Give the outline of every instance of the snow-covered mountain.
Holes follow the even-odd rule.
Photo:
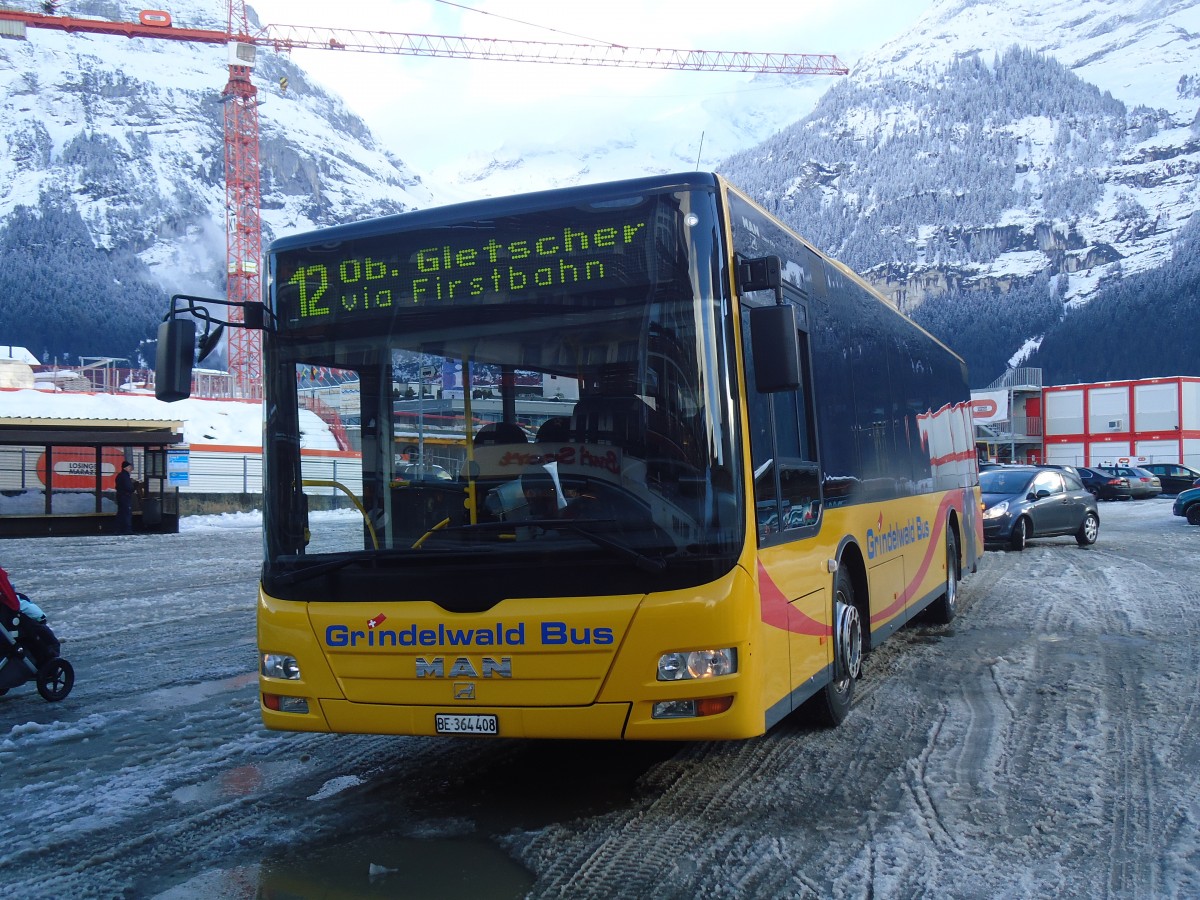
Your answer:
[[[673,98],[655,110],[632,110],[623,118],[606,117],[547,136],[533,130],[494,149],[475,150],[437,166],[429,174],[430,182],[448,186],[464,197],[492,196],[580,184],[601,180],[713,168],[718,161],[769,138],[784,124],[792,122],[809,112],[834,79],[829,76],[792,76],[764,74],[743,76],[741,89],[723,94],[693,98]],[[710,73],[694,73],[693,78],[703,81]]]
[[[27,345],[41,359],[97,354],[133,357],[138,341],[150,337],[170,292],[223,296],[226,247],[222,93],[228,77],[227,49],[220,45],[29,28],[26,40],[0,40],[0,134],[8,152],[0,155],[0,250],[17,261],[0,275],[0,343]],[[385,148],[342,99],[326,92],[288,56],[260,46],[254,76],[258,97],[263,238],[453,200],[550,187],[607,177],[689,169],[749,146],[808,110],[830,79],[763,77],[743,99],[733,95],[713,97],[702,110],[674,99],[649,122],[600,122],[559,141],[501,148],[495,153],[451,162],[423,179],[397,155],[399,148]],[[225,30],[226,0],[173,0],[169,7],[174,27]],[[127,0],[73,0],[57,6],[57,14],[135,23],[143,6]],[[8,0],[4,7],[42,14],[47,7],[37,0]],[[48,266],[39,247],[48,247],[55,262]]]
[[[222,295],[226,250],[222,92],[229,78],[226,46],[161,39],[137,39],[30,28],[26,40],[0,40],[0,130],[8,152],[0,154],[0,226],[23,207],[37,217],[49,207],[79,214],[96,253],[123,260],[119,271],[107,277],[129,285],[147,280],[167,291]],[[428,205],[438,196],[398,158],[379,145],[366,126],[285,57],[262,49],[257,60],[263,233],[266,240],[283,233]],[[75,318],[73,338],[30,340],[30,315],[50,316],[78,298],[58,295],[46,275],[58,266],[30,256],[4,275],[0,322],[6,343],[29,343],[34,353],[125,354],[130,348],[90,344],[87,337],[105,332]],[[225,0],[176,0],[170,5],[175,28],[226,29]],[[140,5],[120,0],[73,0],[65,15],[137,22]],[[5,4],[29,12],[43,12],[40,2]],[[37,284],[50,295],[30,299],[29,284]],[[120,308],[116,299],[96,304]]]
[[[1014,169],[1025,202],[1005,209],[995,221],[946,223],[965,227],[990,225],[1008,234],[995,261],[975,268],[970,277],[1020,277],[1050,262],[1056,248],[1038,246],[1038,231],[1074,236],[1063,268],[1069,275],[1068,299],[1088,299],[1107,273],[1133,274],[1168,262],[1172,241],[1200,202],[1196,191],[1200,169],[1200,2],[1193,0],[1070,0],[1066,2],[941,0],[910,31],[861,60],[851,79],[884,95],[897,80],[927,88],[922,103],[899,104],[849,125],[863,137],[886,123],[895,128],[935,106],[947,65],[971,57],[987,64],[1016,46],[1055,60],[1083,82],[1111,95],[1125,107],[1123,116],[1114,113],[1087,123],[1071,108],[1011,118],[1001,109],[989,110],[984,131],[1022,144]],[[1048,201],[1047,189],[1070,179],[1094,181],[1098,189],[1092,202],[1061,216]],[[1051,90],[1048,84],[1028,83],[1016,87],[1032,93]],[[1075,171],[1061,172],[1064,155],[1076,161]],[[1043,258],[1018,258],[1034,246]]]
[[[422,178],[288,57],[260,48],[255,79],[259,89],[264,237],[457,199],[649,173],[715,166],[824,248],[859,269],[951,343],[970,338],[962,321],[1011,319],[1003,338],[987,337],[1001,358],[1022,359],[1070,310],[1085,307],[1122,279],[1167,268],[1200,197],[1200,0],[937,0],[907,32],[864,57],[846,79],[762,77],[745,92],[665,105],[654,121],[601,121],[552,140],[530,133],[521,143],[446,163]],[[39,357],[52,352],[123,354],[127,347],[95,346],[105,332],[98,320],[131,322],[121,340],[147,332],[170,292],[221,294],[225,255],[225,206],[221,92],[228,73],[224,46],[31,30],[27,41],[0,40],[0,127],[9,153],[0,155],[0,250],[11,263],[0,272],[0,343],[28,344]],[[225,28],[226,0],[177,0],[170,9],[177,27]],[[71,0],[70,15],[136,21],[140,7],[123,0]],[[6,6],[40,11],[40,2],[11,0]]]
[[[1080,2],[940,0],[909,31],[860,60],[849,78],[829,89],[811,114],[752,149],[733,155],[720,168],[802,232],[861,271],[920,320],[927,300],[964,308],[927,310],[928,322],[954,322],[940,331],[949,342],[976,340],[1017,363],[1048,334],[1116,282],[1172,264],[1173,253],[1200,200],[1200,3],[1195,0],[1084,0]],[[1008,314],[1003,303],[981,301],[1020,293],[1028,329],[999,348],[995,325]],[[1189,292],[1163,302],[1198,302]],[[1144,372],[1115,372],[1103,377],[1137,377]]]

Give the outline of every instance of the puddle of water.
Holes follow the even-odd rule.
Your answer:
[[[415,791],[421,813],[406,829],[366,835],[327,845],[315,840],[284,853],[276,851],[255,864],[209,870],[154,897],[158,900],[193,900],[197,897],[219,897],[233,900],[331,900],[335,898],[426,897],[495,900],[524,897],[532,888],[534,877],[488,838],[518,829],[539,829],[553,822],[600,814],[636,802],[638,778],[651,766],[674,755],[680,745],[668,743],[623,744],[565,741],[522,744],[502,761],[503,777],[497,777],[497,766],[466,767],[448,773],[437,763],[426,769],[402,768],[389,777],[374,773],[369,791],[363,791],[361,777],[347,774],[314,786],[307,800],[324,803],[321,808],[357,832],[372,822],[387,823],[397,809],[413,805]],[[176,791],[173,798],[185,804],[259,793],[277,780],[296,777],[299,760],[258,761],[224,771],[206,782]]]
[[[488,841],[468,839],[425,841],[388,835],[374,835],[349,842],[306,849],[301,853],[273,856],[254,866],[210,870],[154,896],[152,900],[193,900],[197,897],[219,897],[235,900],[266,898],[273,900],[359,900],[363,898],[437,897],[441,900],[507,900],[524,897],[533,885],[533,877]]]

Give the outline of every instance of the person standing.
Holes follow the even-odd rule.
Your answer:
[[[132,464],[128,459],[122,462],[121,471],[116,477],[115,485],[117,496],[117,534],[132,534],[132,516],[134,496],[136,488],[131,474]]]

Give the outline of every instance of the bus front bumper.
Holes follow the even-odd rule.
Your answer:
[[[668,740],[704,740],[754,737],[765,731],[763,718],[740,716],[736,708],[722,714],[698,718],[653,719],[650,714],[651,703],[598,703],[577,707],[549,707],[455,708],[449,704],[439,707],[357,703],[340,699],[325,699],[309,703],[307,713],[287,713],[261,707],[264,725],[271,730],[433,736],[441,734],[436,727],[437,716],[494,715],[497,721],[496,734],[471,736],[529,739]]]

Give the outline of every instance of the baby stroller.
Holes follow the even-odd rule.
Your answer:
[[[22,593],[15,593],[20,609],[14,610],[0,598],[0,694],[36,678],[37,690],[47,702],[64,700],[74,685],[74,671],[70,663],[59,655],[60,643],[46,622],[46,615]]]

